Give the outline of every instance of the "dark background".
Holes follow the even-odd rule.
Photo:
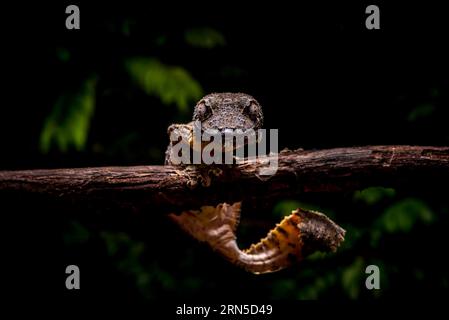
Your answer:
[[[0,170],[117,165],[162,164],[167,141],[166,128],[171,123],[189,121],[194,104],[203,94],[222,91],[243,92],[253,95],[263,106],[266,128],[279,128],[280,147],[313,149],[379,144],[448,145],[448,28],[443,8],[427,4],[380,4],[381,30],[366,30],[366,4],[258,4],[227,3],[187,5],[121,2],[117,4],[74,2],[80,6],[81,30],[65,30],[65,4],[21,4],[3,7],[4,92],[0,117]],[[8,247],[13,255],[5,260],[20,300],[43,298],[42,291],[48,292],[52,298],[67,301],[122,303],[146,302],[158,299],[237,300],[303,299],[346,300],[438,299],[447,294],[449,283],[448,265],[444,260],[449,208],[446,185],[435,176],[435,185],[410,185],[395,189],[376,186],[353,193],[306,195],[300,199],[283,199],[269,213],[248,209],[243,215],[239,235],[242,247],[262,237],[274,222],[297,206],[319,209],[347,229],[347,239],[338,254],[314,256],[299,267],[268,275],[255,276],[236,269],[184,235],[157,213],[148,212],[126,217],[121,213],[91,214],[88,208],[74,209],[49,199],[25,199],[2,195],[2,215],[13,219],[4,222]],[[67,264],[77,264],[81,270],[81,290],[69,293],[64,286],[64,269]],[[381,290],[365,290],[365,266],[376,263],[381,269]],[[30,286],[26,274],[31,268],[35,285]]]

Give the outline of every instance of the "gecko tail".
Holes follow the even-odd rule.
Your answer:
[[[256,244],[251,245],[247,250],[239,250],[236,239],[236,230],[240,217],[241,202],[231,205],[224,203],[217,206],[205,206],[196,211],[184,211],[180,215],[170,214],[169,217],[185,231],[198,240],[206,243],[230,262],[241,267],[250,272],[258,274],[278,271],[288,267],[300,261],[310,254],[316,251],[334,252],[344,239],[345,231],[322,213],[298,208],[285,218],[261,240]]]

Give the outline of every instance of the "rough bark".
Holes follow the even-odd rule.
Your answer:
[[[260,164],[241,164],[236,167],[222,166],[220,175],[212,176],[211,186],[202,185],[197,169],[166,166],[111,167],[4,171],[0,171],[0,194],[37,194],[78,203],[88,203],[90,207],[107,208],[125,208],[135,210],[151,207],[153,212],[166,212],[179,209],[194,208],[207,204],[214,205],[220,202],[246,201],[252,203],[268,201],[279,198],[296,196],[306,192],[334,192],[349,191],[375,185],[395,187],[434,183],[449,178],[449,147],[411,146],[368,146],[364,147],[342,148],[314,151],[282,151],[279,156],[279,167],[275,175],[262,179],[257,174]]]

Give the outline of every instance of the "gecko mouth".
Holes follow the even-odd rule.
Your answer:
[[[235,130],[229,129],[225,129],[222,133],[223,149],[224,147],[225,151],[234,150],[241,148],[245,146],[255,144],[257,141],[257,132],[252,129],[246,130],[241,130],[239,129]]]
[[[245,130],[237,129],[230,129],[228,128],[223,130],[211,129],[205,130],[201,132],[201,136],[200,141],[197,136],[193,135],[190,140],[192,146],[195,146],[194,141],[195,141],[197,146],[201,145],[201,149],[207,146],[215,150],[220,150],[220,148],[222,152],[228,152],[236,150],[244,147],[250,145],[255,145],[258,141],[258,134],[256,130],[250,129]],[[201,141],[201,143],[197,142]]]

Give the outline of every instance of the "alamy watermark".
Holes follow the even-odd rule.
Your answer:
[[[69,275],[66,278],[65,285],[67,289],[71,290],[76,289],[80,289],[80,270],[78,266],[76,265],[70,265],[66,267],[65,273]]]
[[[368,30],[376,30],[380,29],[380,11],[378,5],[370,5],[366,7],[365,12],[368,16],[365,21],[365,25]],[[74,30],[72,29],[79,30],[80,28],[80,8],[76,5],[68,5],[66,8],[65,13],[69,15],[66,17],[65,25],[68,30]]]
[[[368,290],[376,289],[380,289],[380,268],[376,265],[368,265],[365,270],[365,273],[368,274],[368,275],[365,281],[365,285]]]
[[[76,5],[70,5],[66,7],[66,14],[70,14],[67,17],[65,22],[66,28],[70,30],[75,29],[79,30],[80,28],[80,11],[78,6]]]
[[[176,128],[170,132],[170,140],[173,146],[171,150],[170,160],[174,164],[229,164],[256,163],[258,166],[258,174],[265,176],[275,174],[278,168],[278,129],[260,129],[256,130],[250,129],[245,130],[237,129],[232,129],[220,130],[212,129],[202,130],[200,121],[193,122],[193,129],[186,132],[185,128]],[[267,153],[267,140],[269,140],[269,153]]]

